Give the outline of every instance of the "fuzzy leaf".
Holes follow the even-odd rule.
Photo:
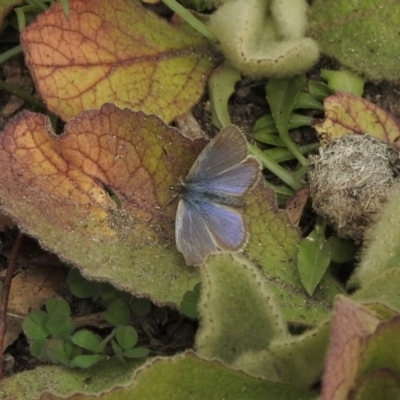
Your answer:
[[[140,400],[148,400],[151,393],[151,399],[173,399],[177,400],[198,399],[218,399],[243,400],[243,390],[245,390],[245,400],[262,400],[271,398],[278,400],[311,400],[316,396],[309,391],[285,384],[254,378],[240,371],[232,370],[214,361],[203,360],[192,353],[185,353],[174,357],[154,359],[148,363],[137,373],[135,381],[124,387],[117,387],[109,392],[94,396],[82,395],[78,393],[66,399],[71,400],[87,400],[91,399],[108,400],[114,399],[125,400],[131,399]],[[48,393],[42,396],[40,400],[52,400],[61,399],[61,397]]]
[[[217,255],[212,257],[202,271],[202,286],[201,297],[198,307],[201,316],[202,324],[196,339],[196,347],[199,354],[203,357],[212,359],[216,358],[229,365],[244,352],[255,351],[267,350],[271,341],[276,338],[285,337],[287,333],[283,318],[271,292],[269,286],[262,273],[252,264],[237,256]]]
[[[297,228],[290,223],[285,212],[279,213],[274,212],[275,207],[271,208],[271,204],[275,203],[273,192],[257,188],[251,193],[255,196],[248,199],[246,212],[250,219],[249,224],[250,238],[244,254],[251,260],[262,268],[269,282],[273,282],[270,289],[279,301],[285,318],[290,321],[301,324],[305,323],[312,325],[325,320],[330,311],[335,295],[342,292],[335,282],[330,277],[324,277],[311,299],[303,289],[299,290],[302,286],[297,269],[297,259],[298,247],[300,240]]]
[[[330,343],[323,380],[322,394],[321,400],[338,400],[346,398],[350,390],[351,390],[361,362],[364,349],[364,339],[375,330],[380,321],[376,316],[364,307],[342,296],[338,296],[335,304],[333,324]]]
[[[338,400],[351,397],[359,399],[382,398],[381,394],[376,398],[377,390],[384,387],[384,398],[392,399],[389,394],[398,393],[400,388],[398,381],[400,374],[399,344],[398,337],[400,330],[400,316],[396,315],[386,320],[382,320],[365,307],[341,296],[336,304],[330,348],[328,354],[325,373],[324,374],[321,400]]]
[[[26,55],[26,62],[40,94],[46,103],[46,107],[64,120],[68,120],[88,109],[98,108],[107,102],[112,102],[119,106],[156,114],[166,121],[171,121],[178,115],[185,114],[200,98],[212,63],[207,41],[200,37],[189,33],[187,29],[176,28],[146,9],[141,4],[127,0],[120,0],[100,2],[96,0],[69,0],[70,17],[67,21],[59,1],[55,2],[53,7],[38,16],[36,20],[25,29],[21,36],[21,43]]]
[[[396,309],[400,306],[395,289],[390,282],[391,290],[387,291],[385,285],[393,278],[393,282],[399,282],[400,239],[400,204],[399,200],[400,192],[400,183],[395,183],[392,188],[391,195],[387,203],[383,206],[378,219],[369,229],[366,240],[364,250],[361,257],[360,263],[352,279],[352,285],[360,285],[365,288],[366,292],[363,296],[370,291],[375,298],[380,290],[382,292],[379,296],[385,296],[391,293],[387,298],[388,305],[396,304]],[[392,278],[387,273],[393,274]],[[379,285],[374,287],[379,280]]]
[[[350,3],[346,0],[338,0],[330,3],[324,0],[315,0],[312,5],[309,17],[310,21],[308,32],[318,43],[323,53],[338,60],[340,64],[345,66],[359,74],[375,81],[387,80],[399,82],[400,78],[400,71],[398,67],[398,55],[400,51],[400,43],[398,39],[398,22],[400,18],[400,8],[396,0],[370,0]]]
[[[276,0],[259,2],[259,0],[233,0],[224,3],[218,10],[211,15],[209,22],[210,28],[219,39],[221,48],[226,58],[241,72],[252,77],[285,77],[303,73],[315,63],[318,57],[318,48],[313,40],[304,36],[307,19],[307,3],[302,0]]]
[[[76,357],[72,360],[72,363],[76,366],[80,368],[85,368],[85,369],[89,368],[100,361],[106,358],[106,356],[104,355],[100,355],[94,354],[96,355],[80,355]]]
[[[116,385],[125,384],[131,380],[133,371],[144,362],[140,359],[126,359],[124,364],[115,357],[100,362],[92,367],[88,370],[64,368],[59,366],[53,365],[40,366],[32,370],[26,370],[10,377],[2,380],[0,392],[4,399],[13,399],[36,400],[41,396],[42,392],[51,388],[56,392],[63,395],[69,395],[78,391],[82,391],[88,394],[101,392],[109,389]]]

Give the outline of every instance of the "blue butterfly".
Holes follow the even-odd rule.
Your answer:
[[[247,242],[247,233],[241,208],[245,205],[241,197],[255,187],[261,176],[261,163],[254,157],[249,155],[245,136],[236,126],[231,125],[222,129],[208,145],[203,150],[191,168],[185,181],[181,183],[180,196],[176,217],[175,231],[177,248],[182,253],[188,265],[202,265],[209,254],[219,251],[241,251]]]

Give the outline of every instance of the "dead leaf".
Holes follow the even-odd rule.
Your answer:
[[[286,213],[290,221],[293,225],[298,226],[299,223],[304,211],[309,195],[309,188],[305,186],[299,190],[292,196],[287,200],[286,205]]]
[[[13,278],[8,303],[7,329],[5,339],[5,348],[12,343],[17,338],[21,331],[22,321],[31,310],[40,308],[48,299],[59,295],[61,287],[64,287],[67,275],[67,269],[53,268],[48,265],[45,266],[33,266],[27,269],[21,271]]]
[[[32,81],[29,76],[23,76],[21,68],[17,63],[11,60],[3,67],[3,72],[6,78],[6,83],[10,84],[17,88],[25,90],[27,92],[32,93],[33,89]],[[21,108],[25,101],[25,100],[20,97],[15,96],[11,95],[8,100],[6,104],[2,107],[1,111],[1,115],[3,118],[7,118]]]

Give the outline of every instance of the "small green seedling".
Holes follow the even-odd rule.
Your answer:
[[[67,279],[67,283],[72,293],[82,299],[91,299],[98,302],[105,307],[104,318],[114,329],[104,337],[88,329],[78,329],[71,316],[71,311],[67,302],[62,299],[49,299],[45,305],[45,311],[35,310],[30,313],[23,322],[23,330],[29,341],[31,354],[44,362],[49,362],[70,367],[89,368],[94,364],[110,356],[114,355],[123,361],[127,358],[144,358],[148,356],[149,350],[142,347],[135,347],[138,341],[138,335],[135,328],[129,324],[134,315],[138,317],[146,316],[151,311],[151,304],[149,300],[135,298],[129,294],[121,292],[108,284],[88,281],[82,277],[77,269],[71,269]]]

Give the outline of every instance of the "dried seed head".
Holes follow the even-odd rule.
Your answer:
[[[399,171],[399,154],[397,150],[387,143],[381,141],[370,135],[357,135],[349,134],[335,140],[320,148],[318,156],[309,156],[310,169],[308,174],[310,187],[310,193],[315,211],[326,218],[335,229],[339,236],[353,239],[359,243],[363,238],[365,229],[370,223],[381,206],[387,200],[389,191],[394,182],[398,180],[397,176]]]

